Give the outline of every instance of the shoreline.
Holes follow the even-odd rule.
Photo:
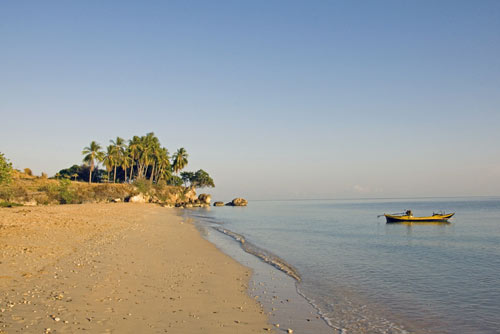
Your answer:
[[[300,277],[297,272],[291,273],[286,268],[282,269],[271,262],[267,261],[257,254],[247,250],[242,246],[248,242],[241,243],[238,237],[244,238],[232,232],[228,233],[223,232],[224,228],[218,223],[211,221],[204,221],[200,215],[190,215],[190,212],[196,212],[200,210],[190,210],[183,213],[188,217],[193,220],[203,237],[215,245],[218,249],[231,257],[244,266],[252,269],[248,293],[261,304],[274,328],[278,332],[286,332],[288,328],[292,328],[294,333],[316,333],[320,334],[333,333],[343,333],[342,329],[334,327],[324,316],[315,304],[299,290]],[[298,281],[295,277],[299,277]]]
[[[259,303],[248,294],[251,271],[218,249],[215,245],[204,239],[193,225],[184,222],[178,211],[153,205],[116,203],[118,204],[92,204],[0,209],[0,301],[0,333],[23,331],[46,333],[88,331],[92,332],[211,333],[254,333],[273,332],[267,316]]]

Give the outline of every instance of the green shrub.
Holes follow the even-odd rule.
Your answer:
[[[58,187],[56,184],[50,183],[49,183],[38,188],[37,190],[46,194],[47,198],[47,204],[49,203],[56,202],[60,202],[59,195]]]
[[[5,183],[10,183],[11,179],[12,179],[11,175],[12,171],[12,165],[7,158],[5,158],[4,154],[0,153],[0,184]]]
[[[127,185],[111,184],[100,184],[93,187],[94,195],[94,199],[98,201],[108,201],[112,200],[116,198],[124,199],[125,197],[129,196],[131,187]]]
[[[59,195],[59,202],[62,204],[72,204],[77,202],[76,199],[77,197],[75,192],[71,187],[71,181],[67,179],[61,179],[59,183],[58,191]]]
[[[0,199],[4,200],[5,201],[18,200],[23,201],[28,200],[28,193],[26,189],[22,187],[13,185],[11,184],[4,184],[0,186]]]
[[[37,204],[41,204],[46,205],[50,204],[50,202],[49,198],[47,194],[43,192],[41,192],[33,195],[33,199],[35,200]]]
[[[78,197],[76,191],[72,188],[70,180],[64,179],[60,179],[59,184],[55,183],[51,183],[46,185],[41,186],[38,191],[45,193],[47,197],[46,202],[41,204],[47,204],[55,202],[62,204],[74,204],[79,202]]]
[[[142,178],[134,181],[133,184],[138,190],[140,193],[145,194],[150,194],[152,189],[151,184],[147,179]]]
[[[168,201],[171,195],[172,194],[176,192],[175,188],[173,187],[167,186],[166,182],[164,181],[158,184],[154,185],[154,190],[155,195],[160,201],[164,202]]]
[[[7,201],[9,201],[12,197],[12,190],[10,187],[3,185],[5,186],[0,186],[0,199]]]

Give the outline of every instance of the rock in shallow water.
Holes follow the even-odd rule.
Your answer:
[[[230,202],[225,205],[232,206],[247,206],[248,202],[246,199],[242,198],[235,198]]]
[[[198,201],[199,199],[200,203],[205,204],[210,204],[211,199],[211,195],[207,194],[201,194],[198,197]]]

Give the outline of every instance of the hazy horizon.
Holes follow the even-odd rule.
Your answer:
[[[171,154],[183,146],[189,154],[189,172],[202,168],[212,176],[217,188],[200,190],[224,200],[239,196],[254,199],[376,198],[463,196],[499,196],[500,188],[500,3],[496,1],[425,1],[411,2],[389,1],[366,3],[320,1],[311,3],[294,1],[210,2],[155,1],[147,2],[26,2],[8,1],[0,3],[0,114],[3,126],[0,135],[0,150],[19,169],[30,167],[36,175],[46,171],[49,175],[82,161],[81,150],[93,140],[105,146],[117,136],[127,139],[153,131]]]

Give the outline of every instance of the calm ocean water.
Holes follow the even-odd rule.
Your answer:
[[[194,211],[193,215],[204,224],[223,228],[244,236],[248,242],[263,250],[276,255],[297,269],[302,279],[296,288],[316,306],[332,325],[349,333],[500,333],[500,198],[427,198],[423,199],[335,200],[296,201],[252,201],[247,208],[222,207]],[[450,224],[415,224],[411,225],[385,224],[385,218],[377,218],[377,214],[399,212],[411,208],[415,216],[430,214],[435,211],[457,212]]]

